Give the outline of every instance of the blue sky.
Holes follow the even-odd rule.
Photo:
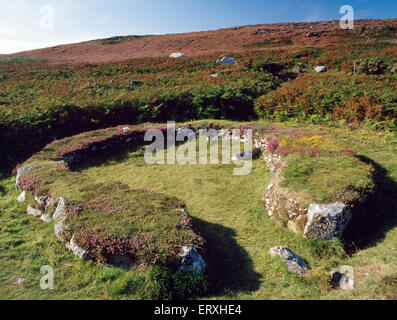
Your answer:
[[[397,18],[397,0],[346,0],[340,1],[318,0],[314,1],[302,0],[156,0],[38,0],[0,0],[0,53],[10,53],[19,51],[101,38],[117,35],[174,33],[207,30],[242,25],[283,22],[314,21],[334,19],[340,18],[339,10],[342,5],[351,5],[354,9],[356,19],[389,18]],[[53,24],[50,23],[49,14],[53,10]]]

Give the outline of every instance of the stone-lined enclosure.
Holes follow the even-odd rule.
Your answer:
[[[55,176],[67,177],[65,183],[70,183],[70,188],[78,190],[79,173],[70,170],[71,166],[102,154],[109,154],[143,144],[143,136],[149,126],[122,126],[113,128],[89,132],[51,143],[17,170],[16,187],[22,192],[17,201],[27,201],[29,205],[27,211],[45,222],[55,220],[54,233],[76,256],[82,259],[89,258],[103,262],[124,265],[132,264],[140,256],[139,252],[147,246],[156,251],[153,247],[161,243],[144,238],[135,239],[132,252],[130,241],[131,235],[117,238],[121,244],[114,245],[108,238],[99,239],[103,234],[93,228],[88,236],[75,225],[76,217],[97,208],[118,213],[124,211],[100,196],[88,206],[84,199],[68,199],[62,194],[55,194],[51,189],[52,185],[57,185],[57,181],[51,180]],[[296,233],[303,233],[306,237],[323,240],[330,240],[342,237],[344,230],[352,218],[351,203],[336,202],[319,204],[312,203],[306,208],[301,205],[299,193],[284,186],[282,172],[288,165],[285,154],[277,151],[274,145],[275,134],[290,138],[292,130],[286,129],[280,130],[276,128],[266,129],[250,126],[254,131],[254,154],[261,150],[272,175],[270,182],[264,192],[263,200],[269,216]],[[173,219],[179,220],[180,224],[173,226],[171,230],[177,230],[174,234],[182,233],[168,240],[171,244],[164,249],[164,264],[171,264],[186,272],[203,272],[206,264],[199,252],[203,249],[204,240],[192,231],[190,218],[182,202],[176,199],[164,197],[170,202],[176,204],[164,210],[173,210]],[[110,242],[115,246],[108,250],[110,253],[105,258],[97,256],[90,246],[94,240],[95,245],[102,244],[108,248]],[[204,125],[196,124],[183,126],[197,131],[202,128],[221,128],[220,124]],[[109,193],[109,187],[112,194],[123,193],[125,186],[100,186]],[[232,126],[226,129],[237,128],[247,128],[247,126]],[[157,259],[147,260],[146,263],[158,263]],[[176,242],[179,238],[189,239],[187,242]],[[72,225],[77,235],[71,233],[70,225]],[[143,190],[128,190],[137,194]],[[155,191],[148,191],[152,197]],[[158,124],[157,128],[166,130]],[[179,231],[182,225],[184,231]],[[144,193],[143,198],[149,196]],[[88,191],[89,197],[93,194]],[[242,136],[242,142],[246,137]]]

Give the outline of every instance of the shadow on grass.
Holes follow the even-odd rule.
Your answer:
[[[208,267],[207,272],[209,279],[209,287],[206,296],[228,295],[232,296],[239,292],[246,292],[258,290],[260,284],[259,280],[261,275],[255,272],[253,268],[253,264],[248,254],[234,239],[236,235],[235,231],[222,225],[210,223],[193,217],[193,229],[199,232],[206,240],[205,251],[203,255]],[[76,164],[70,168],[74,171],[82,171],[88,168],[98,166],[111,164],[115,162],[119,163],[123,162],[132,156],[131,152],[138,151],[141,146],[132,147],[111,153],[106,153],[98,154],[95,158],[91,158]],[[140,153],[135,156],[142,157]]]
[[[117,163],[121,163],[125,161],[130,157],[131,157],[130,153],[138,151],[142,146],[140,145],[132,145],[127,148],[117,149],[111,149],[106,152],[98,152],[93,156],[80,162],[74,163],[70,166],[70,170],[80,172],[87,169],[92,167],[96,167],[109,164],[116,162]]]
[[[0,196],[4,196],[6,193],[6,191],[3,185],[0,184]],[[1,175],[0,178],[1,180]]]
[[[209,287],[206,297],[221,295],[228,295],[231,297],[239,292],[246,292],[255,291],[259,289],[260,284],[259,280],[261,275],[254,270],[252,261],[245,249],[238,244],[234,238],[236,234],[234,230],[218,224],[210,223],[193,217],[193,229],[199,232],[206,240],[205,251],[203,256],[207,263],[207,272],[209,279]]]
[[[375,169],[374,179],[377,186],[375,193],[369,197],[358,216],[354,218],[352,222],[346,230],[344,238],[346,251],[350,254],[362,249],[376,245],[380,241],[384,239],[387,231],[397,225],[397,184],[388,174],[387,170],[372,160],[363,156],[359,156],[359,159],[365,163],[373,165]]]

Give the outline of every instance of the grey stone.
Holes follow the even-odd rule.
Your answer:
[[[201,255],[197,252],[197,250],[194,245],[190,244],[188,245],[183,245],[180,250],[180,253],[177,254],[177,256],[180,260],[180,270],[186,273],[196,273],[200,274],[203,273],[206,267],[206,264],[204,260]]]
[[[306,37],[321,37],[322,34],[319,32],[310,32],[306,34]]]
[[[14,285],[18,286],[22,286],[25,280],[26,279],[20,278],[18,278],[14,283]]]
[[[326,67],[324,66],[317,66],[314,70],[318,73],[322,73],[327,71]]]
[[[188,141],[191,141],[195,139],[196,137],[196,135],[194,131],[188,128],[180,128],[176,130],[177,136],[177,141],[183,141],[184,138],[187,138]]]
[[[78,257],[83,260],[85,260],[89,257],[88,256],[85,250],[76,244],[75,240],[74,236],[73,236],[69,243],[70,247],[70,248],[74,254]]]
[[[52,218],[50,214],[42,214],[40,218],[43,222],[48,223],[52,221]]]
[[[223,57],[222,59],[218,59],[216,63],[219,64],[235,65],[239,63],[233,58],[231,58]]]
[[[53,219],[55,220],[59,220],[65,217],[66,217],[66,211],[67,201],[65,198],[61,197],[59,201],[56,209],[53,215]]]
[[[25,202],[26,200],[26,191],[25,191],[21,192],[21,194],[17,197],[17,201],[20,202]]]
[[[187,55],[183,53],[179,52],[175,53],[172,53],[170,56],[170,58],[187,58]]]
[[[354,277],[348,269],[352,267],[346,266],[342,266],[340,271],[333,271],[330,276],[330,281],[331,287],[335,289],[340,288],[344,290],[350,290],[354,288]]]
[[[308,210],[307,217],[308,219],[304,231],[304,237],[322,240],[332,240],[337,238],[341,238],[344,231],[351,219],[351,212],[349,207],[342,203],[337,202],[337,203],[323,205],[315,204],[311,204]]]
[[[35,168],[32,166],[25,166],[27,167],[22,167],[18,169],[16,178],[16,182],[15,186],[17,190],[20,190],[20,179],[22,176],[24,174]]]
[[[47,207],[54,206],[56,202],[56,200],[48,196],[43,196],[39,197],[35,196],[34,198],[38,204],[44,207],[49,206]]]
[[[44,213],[41,210],[34,208],[33,207],[29,205],[27,209],[27,214],[30,215],[37,217],[39,217]]]
[[[60,240],[64,241],[65,239],[65,229],[66,225],[65,222],[65,218],[61,220],[56,224],[54,226],[54,232],[57,238]]]
[[[303,275],[308,272],[310,268],[306,262],[299,256],[295,254],[292,250],[287,247],[283,247],[279,246],[270,249],[270,255],[274,257],[277,256],[281,258],[285,263],[289,271],[293,272],[299,275]]]

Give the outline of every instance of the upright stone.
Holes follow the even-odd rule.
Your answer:
[[[307,217],[308,219],[304,231],[304,237],[322,240],[331,240],[342,237],[344,231],[351,219],[351,212],[349,207],[342,203],[337,202],[337,203],[323,205],[315,204],[311,204],[308,210]]]
[[[26,167],[22,167],[18,169],[16,178],[16,182],[15,186],[17,190],[20,190],[20,180],[23,174],[24,174],[35,168],[32,166],[28,166]]]
[[[180,260],[180,270],[181,270],[186,273],[199,273],[199,274],[203,272],[206,266],[206,264],[204,260],[201,255],[197,252],[197,250],[194,245],[190,244],[191,245],[186,245],[182,246],[180,252],[177,256]]]

